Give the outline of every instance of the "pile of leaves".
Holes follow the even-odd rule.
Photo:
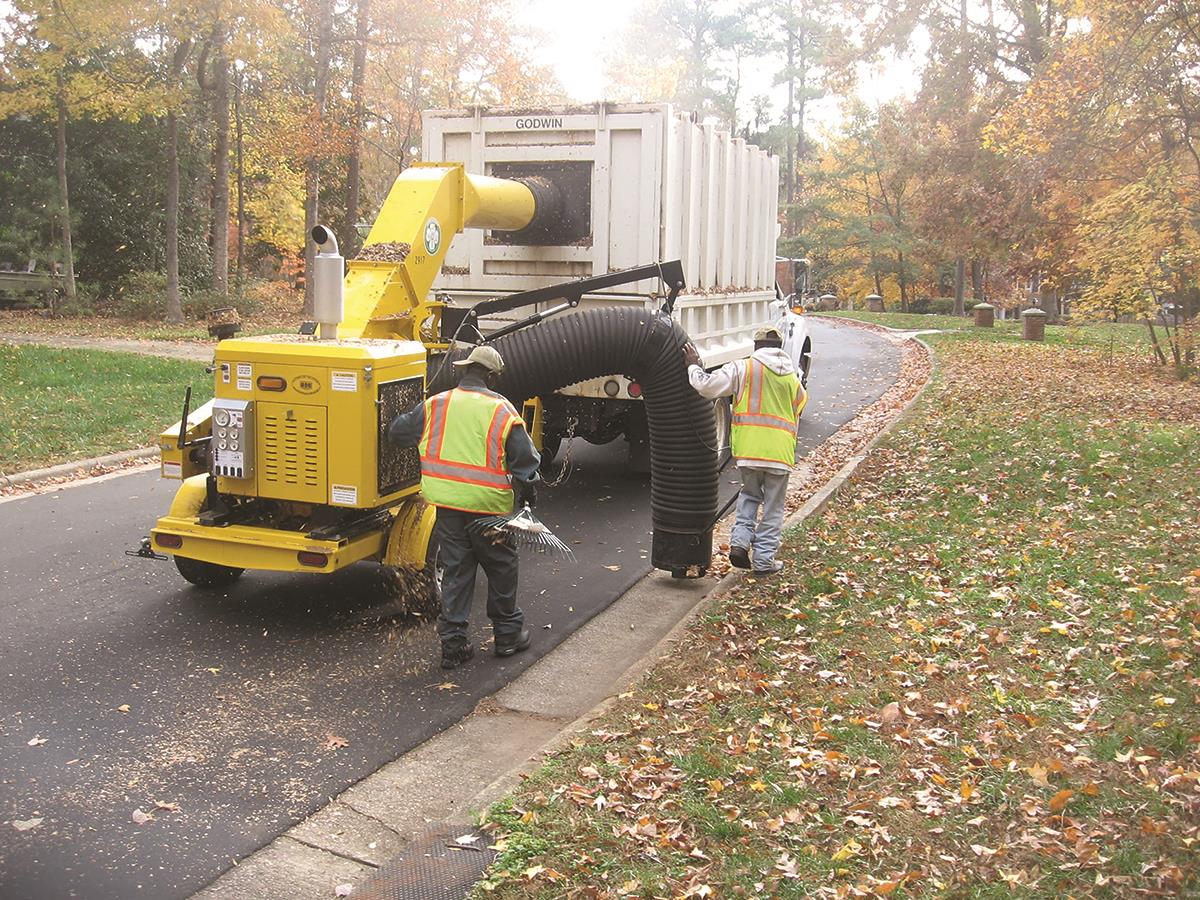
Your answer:
[[[511,897],[1077,896],[1187,893],[1197,889],[1196,850],[1200,835],[1200,719],[1196,659],[1200,644],[1200,476],[1200,388],[1166,379],[1136,357],[1087,346],[1035,345],[961,333],[934,337],[939,364],[934,382],[822,516],[787,534],[782,578],[744,582],[710,609],[677,649],[586,735],[555,756],[488,815],[502,852],[478,894]]]

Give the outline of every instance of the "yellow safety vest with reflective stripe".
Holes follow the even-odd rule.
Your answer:
[[[797,374],[792,373],[781,375],[751,357],[747,362],[742,385],[733,407],[732,440],[732,454],[739,459],[777,462],[792,466],[795,460],[797,418],[807,399]]]
[[[513,506],[513,494],[504,445],[513,427],[524,427],[523,420],[508,401],[503,398],[465,389],[455,388],[425,400],[425,423],[419,446],[421,465],[421,491],[426,501],[432,505],[479,513],[509,513]]]

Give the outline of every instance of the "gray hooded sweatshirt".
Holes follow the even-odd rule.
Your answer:
[[[714,372],[708,373],[699,365],[690,365],[688,373],[691,386],[705,399],[716,399],[720,397],[737,397],[741,391],[746,372],[746,360],[738,360],[726,364]],[[781,348],[765,347],[754,351],[751,357],[780,375],[796,373],[792,360]],[[737,459],[737,465],[741,467],[788,471],[792,466],[771,461]]]

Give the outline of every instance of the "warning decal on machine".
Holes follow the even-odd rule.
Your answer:
[[[162,471],[163,477],[170,478],[182,478],[182,465],[178,462],[170,462],[164,461],[162,464]]]
[[[331,504],[353,506],[357,505],[357,486],[339,485],[335,484],[331,486]]]
[[[331,374],[331,387],[333,391],[356,392],[358,381],[356,372],[345,372],[333,371]]]

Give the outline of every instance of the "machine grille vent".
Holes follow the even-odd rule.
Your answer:
[[[390,443],[387,438],[388,426],[394,417],[414,407],[424,399],[424,385],[421,377],[378,384],[378,493],[383,496],[416,484],[420,478],[420,465],[419,454],[416,448],[400,448]]]
[[[293,412],[294,418],[289,418],[279,412],[272,411],[263,415],[262,478],[272,485],[314,489],[321,488],[323,480],[320,465],[324,440],[324,424],[318,417],[302,412]]]

